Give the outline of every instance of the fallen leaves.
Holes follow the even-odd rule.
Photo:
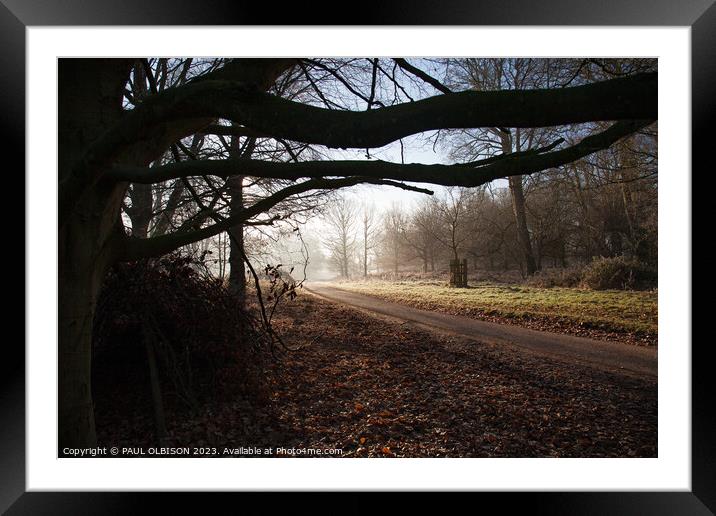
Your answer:
[[[181,445],[291,447],[341,448],[345,457],[655,457],[657,453],[657,382],[604,373],[584,366],[564,364],[492,346],[441,336],[376,318],[308,296],[301,296],[276,316],[278,329],[293,327],[294,317],[302,317],[305,326],[324,336],[304,348],[281,356],[268,373],[268,402],[260,405],[248,400],[217,403],[189,420],[167,417],[173,444]],[[97,419],[100,442],[114,445],[118,435],[134,446],[152,442],[151,406],[145,404],[140,411],[128,401],[126,411]],[[147,393],[141,390],[134,399],[147,399]]]

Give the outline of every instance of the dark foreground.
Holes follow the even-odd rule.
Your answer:
[[[272,448],[275,455],[309,454],[306,450],[340,450],[341,457],[655,457],[657,453],[657,379],[635,377],[563,362],[496,345],[431,332],[302,294],[296,301],[285,304],[276,324],[285,335],[293,335],[287,344],[304,344],[303,348],[279,356],[277,362],[267,365],[262,401],[240,398],[208,404],[191,417],[168,414],[169,437],[165,446],[216,447],[220,455],[241,455],[246,447]],[[148,390],[139,382],[123,396],[124,406],[106,409],[110,400],[97,397],[99,445],[153,446],[151,409]]]

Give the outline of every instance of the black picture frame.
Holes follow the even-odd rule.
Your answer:
[[[716,7],[713,0],[674,1],[670,0],[550,0],[546,2],[519,0],[482,2],[462,0],[445,3],[416,0],[405,6],[397,4],[358,8],[349,16],[319,21],[303,3],[283,8],[256,2],[250,4],[220,0],[173,2],[166,0],[82,1],[0,0],[0,118],[6,147],[20,160],[15,169],[24,171],[25,127],[25,31],[28,26],[97,25],[342,25],[349,21],[351,25],[421,25],[428,21],[432,25],[519,25],[690,26],[692,33],[692,144],[693,168],[713,168],[707,155],[713,144],[709,129],[716,106]],[[708,358],[710,343],[692,346],[692,492],[478,493],[469,505],[500,504],[501,511],[528,506],[531,512],[550,514],[713,514],[716,510],[716,419],[710,379],[712,366]],[[11,514],[133,514],[148,509],[148,498],[161,497],[165,512],[172,512],[170,506],[192,509],[184,494],[60,493],[25,493],[25,353],[18,340],[7,338],[5,352],[0,362],[4,370],[0,381],[0,509]],[[376,506],[375,494],[353,494],[343,501],[340,513],[355,513]],[[270,512],[279,512],[296,503],[272,499]],[[251,498],[257,494],[219,494],[222,499]],[[300,504],[316,504],[312,494],[302,494]],[[412,498],[424,507],[429,507],[421,494],[414,494]],[[23,181],[17,186],[27,196]]]

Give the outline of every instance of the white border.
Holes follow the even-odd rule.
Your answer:
[[[690,490],[691,417],[690,376],[690,28],[382,28],[137,28],[115,27],[108,28],[28,27],[27,108],[28,271],[27,354],[27,490],[180,490],[343,489],[580,490]],[[60,56],[147,56],[364,56],[655,56],[659,57],[660,181],[659,189],[660,275],[659,308],[659,457],[655,459],[394,459],[390,460],[254,459],[56,459],[56,451],[56,195],[56,59]]]

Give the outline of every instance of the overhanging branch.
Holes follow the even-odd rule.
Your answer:
[[[506,91],[470,91],[441,95],[414,102],[361,112],[330,110],[298,103],[268,94],[235,82],[207,80],[167,90],[152,97],[127,115],[111,130],[97,140],[88,154],[90,160],[100,160],[116,154],[119,148],[130,145],[146,137],[158,125],[182,119],[226,118],[258,132],[274,137],[337,148],[370,148],[381,147],[406,136],[435,129],[491,127],[543,127],[604,120],[657,119],[657,73],[648,73],[563,89],[510,90]]]
[[[73,207],[85,192],[104,177],[104,172],[121,156],[142,142],[163,140],[158,135],[167,134],[174,141],[182,135],[196,133],[220,118],[231,120],[251,130],[277,138],[338,148],[376,148],[413,134],[436,129],[490,127],[542,127],[605,120],[657,119],[657,73],[647,73],[569,88],[478,92],[470,91],[441,95],[414,102],[360,112],[330,110],[286,100],[261,91],[254,85],[232,80],[217,80],[218,73],[153,95],[123,117],[93,143],[60,185],[59,198],[59,220],[62,227]]]
[[[169,164],[161,167],[147,168],[115,167],[109,174],[114,180],[138,183],[154,183],[182,177],[209,175],[224,177],[239,175],[294,180],[305,178],[337,177],[346,176],[388,180],[428,183],[449,186],[479,186],[498,178],[532,173],[566,164],[603,149],[650,124],[649,119],[616,123],[599,133],[586,137],[578,143],[561,150],[552,150],[561,140],[539,149],[500,156],[467,164],[447,165],[399,164],[380,161],[310,161],[294,163],[270,162],[255,160],[223,160],[191,161]]]

